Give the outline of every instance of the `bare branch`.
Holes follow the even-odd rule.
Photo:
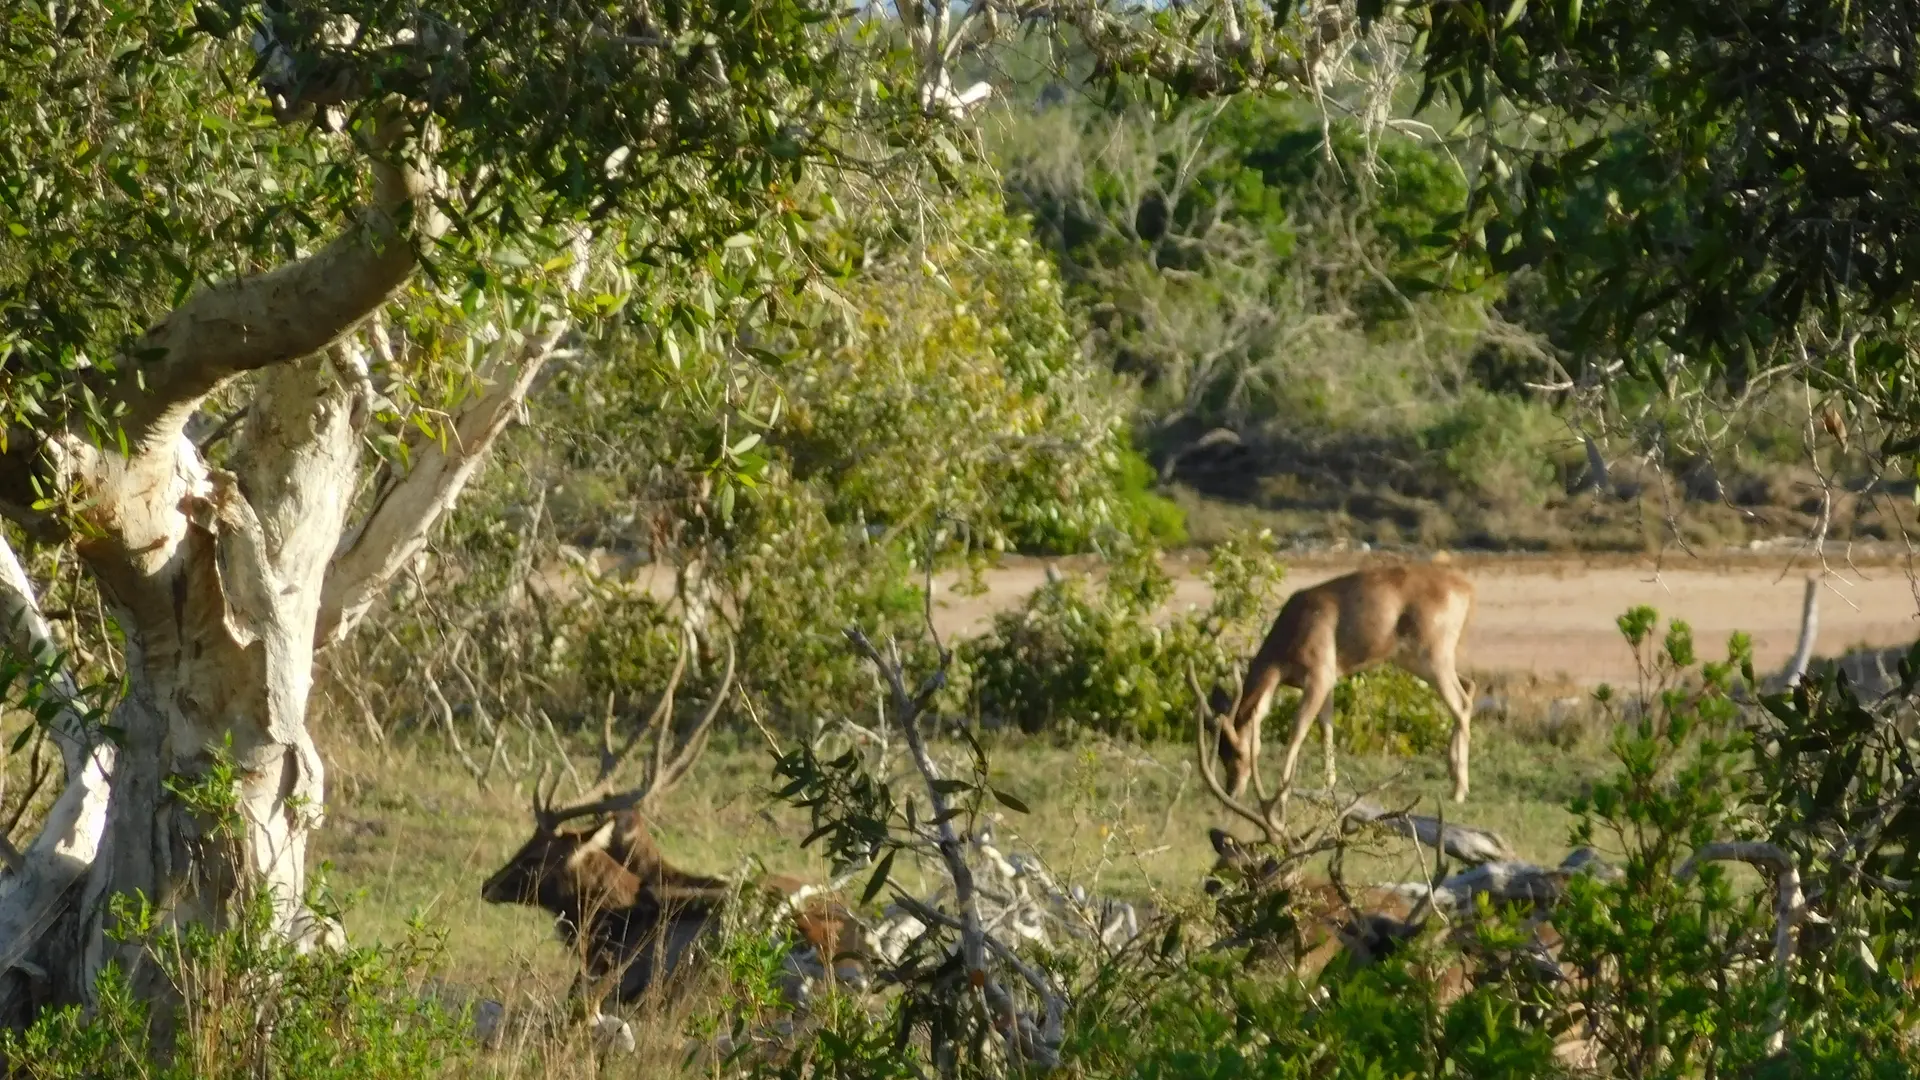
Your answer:
[[[853,646],[877,668],[890,689],[894,710],[916,768],[924,782],[933,816],[937,849],[954,887],[954,899],[960,915],[957,921],[943,915],[937,918],[960,932],[962,957],[971,983],[979,987],[990,1006],[1007,1021],[1003,1034],[1011,1053],[1019,1059],[1034,1061],[1050,1068],[1058,1063],[1058,1048],[1063,1040],[1064,999],[1048,980],[1040,979],[983,928],[973,874],[964,857],[964,848],[951,823],[954,817],[942,786],[940,773],[926,745],[921,723],[933,696],[944,682],[946,655],[942,654],[942,666],[923,685],[918,695],[909,695],[899,665],[889,662],[857,626],[844,632]],[[1036,1039],[1029,1036],[1012,1009],[1012,1001],[987,967],[986,954],[990,948],[1016,968],[1042,998],[1046,1016]]]
[[[1804,676],[1810,661],[1818,630],[1818,598],[1820,582],[1818,575],[1811,574],[1807,577],[1803,608],[1801,629],[1795,651],[1785,674],[1785,686],[1796,687]]]
[[[1769,1014],[1767,1048],[1769,1053],[1778,1053],[1784,1048],[1785,1034],[1786,984],[1789,978],[1794,948],[1794,931],[1799,922],[1809,915],[1797,868],[1784,850],[1773,844],[1761,842],[1723,842],[1707,844],[1696,850],[1676,874],[1676,881],[1689,881],[1701,865],[1714,861],[1741,861],[1770,872],[1775,876],[1775,896],[1774,968],[1780,987]]]
[[[403,477],[389,483],[358,527],[344,536],[326,577],[316,631],[316,645],[322,647],[338,642],[356,625],[388,583],[423,548],[432,529],[450,509],[483,462],[485,455],[513,418],[540,371],[568,327],[564,322],[553,323],[535,339],[523,341],[517,368],[504,361],[513,344],[511,334],[495,344],[494,387],[461,410],[444,444],[422,439],[413,449],[411,470]]]

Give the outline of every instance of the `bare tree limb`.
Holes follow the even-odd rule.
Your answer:
[[[953,817],[938,768],[927,748],[921,723],[934,694],[944,685],[944,665],[924,682],[918,694],[909,694],[898,665],[888,661],[858,627],[844,631],[854,648],[874,665],[888,684],[895,713],[913,761],[929,797],[937,849],[954,887],[954,900],[960,918],[940,916],[939,920],[959,930],[962,958],[969,979],[1005,1023],[1002,1034],[1013,1057],[1051,1068],[1058,1064],[1058,1049],[1064,1037],[1065,1000],[1053,985],[1014,958],[1009,962],[1042,998],[1045,1016],[1037,1037],[1030,1037],[1013,1009],[1012,1000],[993,975],[985,959],[989,948],[1006,960],[1011,952],[986,932],[982,922],[973,874],[964,857],[964,847],[952,825]]]
[[[72,889],[83,879],[97,855],[104,834],[114,747],[90,731],[77,688],[66,672],[54,672],[51,689],[63,703],[48,726],[62,756],[67,784],[48,814],[40,832],[10,872],[0,878],[0,975],[22,960],[58,916]],[[11,546],[0,535],[0,616],[8,629],[5,646],[31,659],[49,663],[59,652],[27,576]]]
[[[1696,850],[1676,874],[1676,880],[1684,882],[1692,878],[1700,866],[1713,861],[1741,861],[1772,873],[1775,878],[1775,924],[1773,957],[1776,977],[1780,985],[1769,1015],[1766,1046],[1769,1053],[1778,1053],[1784,1048],[1785,1032],[1786,988],[1793,956],[1795,927],[1809,914],[1798,870],[1786,852],[1776,845],[1762,842],[1722,842],[1708,844]]]
[[[323,587],[315,644],[323,646],[338,642],[356,625],[388,583],[423,548],[432,529],[450,509],[485,459],[485,454],[514,417],[521,402],[568,327],[560,320],[543,329],[537,338],[516,341],[510,334],[494,344],[497,363],[489,366],[497,380],[491,389],[460,410],[444,445],[423,439],[415,446],[408,474],[389,483],[359,525],[343,537]],[[510,362],[505,356],[517,345],[521,354]]]
[[[1810,661],[1817,634],[1818,622],[1818,597],[1820,581],[1818,575],[1812,574],[1807,576],[1800,633],[1796,648],[1785,674],[1785,686],[1796,687],[1804,676]]]

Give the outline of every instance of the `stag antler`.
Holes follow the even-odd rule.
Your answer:
[[[1208,696],[1203,689],[1193,665],[1190,661],[1185,672],[1197,704],[1196,749],[1199,772],[1210,791],[1225,808],[1259,827],[1268,842],[1285,851],[1288,833],[1281,805],[1283,794],[1268,795],[1257,779],[1257,763],[1254,763],[1256,793],[1260,801],[1257,809],[1233,797],[1219,777],[1217,765],[1217,750],[1210,735],[1216,738],[1222,733],[1213,729],[1207,707]]]
[[[730,697],[735,674],[736,648],[731,638],[727,639],[725,664],[721,682],[701,717],[675,750],[672,714],[675,695],[685,667],[687,653],[695,646],[690,632],[658,704],[648,718],[616,751],[614,744],[611,694],[602,726],[600,766],[594,783],[575,801],[559,808],[551,804],[552,791],[540,793],[548,771],[535,786],[535,820],[548,831],[571,818],[612,813],[640,806],[644,810],[679,783],[703,753],[714,723]],[[651,734],[654,746],[639,783],[620,791],[615,780],[624,760]]]
[[[1369,798],[1371,791],[1358,793],[1344,801],[1333,790],[1322,793],[1297,793],[1334,806],[1336,813],[1297,843],[1291,843],[1285,815],[1288,788],[1269,795],[1259,778],[1257,762],[1253,762],[1253,783],[1259,806],[1250,806],[1230,794],[1219,776],[1210,728],[1206,697],[1191,661],[1185,672],[1197,703],[1196,751],[1199,770],[1209,790],[1225,808],[1260,828],[1266,841],[1280,851],[1279,866],[1291,868],[1318,854],[1338,849],[1342,841],[1334,834],[1351,822],[1363,824],[1378,822],[1411,835],[1424,837],[1419,824],[1428,820],[1409,817],[1405,811],[1394,812],[1383,809]],[[1456,832],[1451,826],[1432,829],[1436,836]]]

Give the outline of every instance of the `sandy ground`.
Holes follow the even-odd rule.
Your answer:
[[[1563,676],[1581,684],[1628,683],[1635,677],[1634,663],[1615,626],[1615,618],[1632,605],[1649,604],[1664,617],[1688,620],[1704,657],[1720,657],[1729,633],[1744,629],[1753,639],[1758,668],[1775,671],[1789,659],[1797,639],[1806,578],[1813,565],[1781,556],[1692,557],[1674,553],[1659,564],[1653,558],[1492,556],[1453,560],[1476,584],[1477,604],[1462,649],[1462,665],[1469,670],[1534,673],[1543,677]],[[1874,565],[1834,568],[1821,588],[1816,655],[1836,655],[1854,646],[1905,644],[1920,636],[1915,589],[1904,564],[1884,561]],[[1046,580],[1043,561],[1011,557],[987,577],[988,593],[969,597],[940,587],[935,622],[943,635],[979,633],[997,611],[1010,607]],[[1283,593],[1306,587],[1363,565],[1364,556],[1291,560]],[[1176,581],[1175,607],[1207,604],[1210,595],[1198,557],[1170,556],[1165,565]]]

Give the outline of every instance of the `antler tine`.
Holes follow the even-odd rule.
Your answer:
[[[730,636],[726,644],[726,660],[722,678],[706,710],[686,739],[671,763],[656,769],[643,797],[643,801],[650,801],[664,794],[679,782],[703,753],[713,725],[730,698],[735,676],[736,649],[734,641]],[[664,745],[664,740],[656,745]]]
[[[551,791],[543,791],[553,771],[552,761],[548,761],[543,764],[542,770],[533,787],[532,796],[532,811],[537,825],[543,829],[550,830],[559,823],[551,815]]]
[[[665,690],[647,722],[627,738],[617,750],[613,746],[614,691],[609,691],[606,708],[602,720],[600,761],[594,782],[581,792],[574,805],[567,809],[561,820],[589,812],[584,807],[598,805],[598,801],[612,796],[616,788],[615,780],[620,767],[645,735],[670,714],[677,687],[683,674],[687,658],[684,647],[677,656]]]
[[[595,781],[596,785],[603,783],[610,778],[619,765],[620,755],[615,751],[613,733],[615,693],[614,689],[609,689],[602,719],[600,762]]]
[[[1198,768],[1209,790],[1225,808],[1259,827],[1269,842],[1281,847],[1287,831],[1273,817],[1274,800],[1263,800],[1261,809],[1257,811],[1231,796],[1218,776],[1217,765],[1209,741],[1209,718],[1206,705],[1206,696],[1190,660],[1185,671],[1197,704],[1196,748]]]
[[[632,735],[614,755],[612,768],[603,765],[601,776],[578,800],[563,807],[547,809],[545,819],[554,825],[573,818],[614,813],[641,805],[662,792],[682,777],[704,747],[707,736],[731,688],[734,672],[734,645],[729,639],[727,665],[722,685],[709,708],[677,757],[670,762],[650,768],[648,775],[641,783],[625,791],[612,791],[612,778],[619,764],[650,731],[656,734],[656,761],[665,761],[664,744],[672,735],[671,711],[677,688],[683,675],[691,643],[681,651],[662,697],[645,726]]]
[[[667,749],[672,736],[672,707],[688,656],[697,648],[698,642],[690,627],[683,627],[681,648],[676,666],[658,706],[646,724],[636,735],[636,740],[651,730],[654,735],[653,758],[645,786],[651,791],[666,766]]]

